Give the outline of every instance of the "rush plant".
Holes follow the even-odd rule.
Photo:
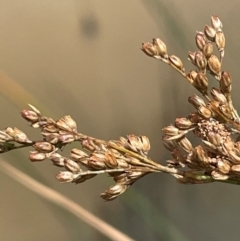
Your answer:
[[[24,109],[21,113],[22,117],[29,122],[31,127],[40,129],[41,141],[33,141],[22,131],[17,128],[8,127],[0,132],[0,153],[31,146],[34,150],[30,152],[29,158],[33,163],[49,159],[56,166],[62,169],[55,177],[61,182],[70,182],[78,184],[93,178],[101,174],[108,174],[115,183],[100,195],[104,200],[113,200],[123,193],[134,183],[145,175],[158,172],[170,174],[183,184],[199,184],[217,182],[221,182],[233,184],[240,184],[240,119],[233,103],[231,94],[232,88],[232,79],[230,73],[221,69],[224,56],[225,39],[222,22],[215,14],[211,18],[211,25],[206,25],[203,32],[196,32],[195,40],[198,51],[188,52],[188,58],[195,68],[190,71],[186,71],[181,60],[176,55],[169,55],[165,43],[159,38],[153,39],[152,43],[148,42],[142,44],[142,51],[147,55],[171,66],[199,92],[200,96],[195,94],[189,97],[188,101],[193,105],[194,109],[187,117],[176,118],[174,125],[165,126],[162,130],[162,136],[163,144],[172,156],[164,165],[154,161],[149,157],[150,141],[146,136],[137,136],[132,134],[115,140],[104,141],[84,134],[78,131],[76,122],[68,115],[56,120],[46,116],[30,104],[30,109]],[[61,155],[61,151],[65,146],[74,142],[79,142],[79,149],[73,148],[68,158]],[[200,145],[194,146],[188,137],[188,133],[193,133],[195,138],[199,140]],[[217,87],[209,88],[209,81],[215,81]]]

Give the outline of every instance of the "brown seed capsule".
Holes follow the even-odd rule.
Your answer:
[[[118,163],[115,157],[111,152],[107,152],[106,154],[105,152],[105,163],[107,167],[112,168],[116,168],[118,165]]]
[[[212,113],[210,109],[204,106],[200,106],[198,109],[198,113],[205,118],[208,119],[212,117]]]
[[[219,51],[222,51],[224,49],[225,45],[225,37],[223,33],[224,32],[218,32],[216,33],[215,42],[217,47]]]
[[[78,164],[74,161],[70,159],[66,158],[64,160],[65,168],[71,172],[74,173],[78,173],[82,170],[81,169]]]
[[[54,150],[54,146],[52,145],[48,142],[36,142],[33,146],[36,151],[41,152],[50,152]]]
[[[88,154],[83,151],[76,148],[75,148],[71,150],[71,154],[69,155],[73,158],[75,159],[73,160],[77,160],[84,157],[88,157]]]
[[[214,14],[211,18],[211,21],[213,28],[217,30],[217,31],[221,31],[223,26],[221,21],[218,16]]]
[[[164,127],[162,130],[163,134],[169,136],[175,136],[179,134],[179,129],[171,125],[170,126]]]
[[[58,153],[52,153],[51,156],[48,157],[53,163],[56,167],[57,166],[64,167],[65,166],[64,161],[65,158]]]
[[[215,40],[216,32],[216,31],[213,27],[206,25],[204,29],[204,32],[206,36],[210,41],[214,41]]]
[[[205,44],[202,51],[205,56],[207,59],[212,55],[213,51],[213,45],[210,41],[209,43]]]
[[[169,58],[169,60],[172,64],[174,66],[178,69],[182,71],[184,71],[183,64],[181,60],[177,56],[173,55],[169,56],[168,60]]]
[[[219,105],[219,109],[222,114],[226,117],[230,119],[233,119],[232,115],[232,111],[229,107],[228,105],[221,105],[220,107]]]
[[[109,201],[114,200],[116,198],[124,192],[125,192],[128,186],[123,184],[118,183],[112,186],[107,190],[103,193],[101,193],[101,196],[104,200]]]
[[[161,39],[157,38],[156,38],[154,39],[153,40],[153,45],[156,49],[158,51],[158,55],[159,55],[164,58],[167,57],[167,48],[165,44]]]
[[[140,139],[142,143],[141,152],[142,150],[143,154],[147,155],[150,149],[150,142],[147,136],[139,136]]]
[[[195,62],[196,68],[197,66],[200,71],[204,71],[206,68],[207,64],[207,60],[205,56],[204,56],[202,52],[198,51],[197,53],[196,51],[195,58]]]
[[[76,175],[75,176],[72,172],[66,171],[60,171],[56,176],[57,179],[61,182],[72,182],[74,178]]]
[[[194,82],[193,81],[193,86],[197,89],[202,93],[207,93],[208,87],[208,80],[205,74],[201,73],[198,73]]]
[[[206,106],[206,105],[203,99],[202,99],[198,96],[195,94],[191,96],[188,98],[189,103],[190,103],[197,109],[202,106]]]
[[[179,146],[181,146],[185,152],[186,151],[188,153],[189,153],[193,151],[193,147],[191,143],[188,138],[185,137],[181,138],[178,142]]]
[[[221,75],[220,83],[220,87],[221,91],[225,94],[226,93],[230,93],[232,88],[232,82],[231,77],[229,73],[230,72],[223,71]]]
[[[29,140],[25,133],[22,132],[22,131],[15,127],[14,129],[10,127],[7,127],[5,130],[6,133],[13,138],[14,138],[15,141],[19,143],[31,143],[33,142]]]
[[[41,161],[45,160],[46,158],[46,154],[37,152],[33,151],[35,152],[31,152],[29,156],[29,158],[32,162]]]
[[[189,51],[188,54],[188,59],[191,63],[195,65],[195,58],[196,52]]]
[[[176,141],[170,141],[166,140],[168,139],[168,136],[163,136],[162,139],[164,147],[168,150],[172,152],[173,150],[177,148],[177,144]]]
[[[141,50],[147,55],[151,57],[157,56],[158,55],[158,51],[154,45],[152,43],[146,42],[147,43],[142,43],[142,46]]]
[[[56,122],[58,127],[63,130],[65,130],[71,132],[75,132],[77,131],[77,127],[76,122],[72,119],[70,115],[66,115],[68,116],[65,116],[60,119]]]
[[[216,75],[219,75],[221,71],[221,63],[218,58],[217,56],[213,55],[211,55],[207,62],[208,62],[208,66],[211,72]]]
[[[13,138],[9,135],[6,133],[4,132],[6,131],[0,131],[0,143],[5,143],[5,142],[13,140]]]
[[[195,124],[191,122],[188,118],[176,118],[175,122],[175,126],[180,129],[182,130],[186,130],[189,129],[195,125]]]
[[[205,36],[203,32],[197,32],[196,36],[195,37],[196,44],[199,49],[202,50],[206,43],[206,41]]]
[[[230,171],[230,166],[228,161],[224,160],[218,160],[217,162],[217,166],[219,171],[224,174],[228,174]]]
[[[229,176],[220,172],[216,170],[215,170],[211,172],[211,176],[216,180],[226,180],[230,177]]]
[[[61,136],[60,134],[58,138],[59,142],[64,143],[64,144],[73,142],[75,139],[74,135],[70,134],[62,134]]]
[[[222,105],[223,104],[227,104],[227,100],[223,93],[219,90],[217,88],[213,87],[211,90],[211,92],[210,92],[214,100],[218,102]]]
[[[31,110],[24,109],[21,113],[21,116],[26,120],[32,123],[34,123],[38,121],[39,117],[39,115],[35,112]]]
[[[186,75],[188,76],[186,76],[188,81],[192,84],[194,83],[198,73],[195,71],[191,71]]]

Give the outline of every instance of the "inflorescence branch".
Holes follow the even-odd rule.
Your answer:
[[[116,183],[100,195],[104,200],[113,200],[124,192],[139,179],[150,173],[162,172],[170,174],[176,178],[180,183],[189,184],[198,184],[218,181],[233,184],[240,184],[240,123],[239,116],[233,105],[231,94],[232,86],[232,80],[230,73],[221,69],[224,56],[225,40],[222,23],[215,14],[211,18],[211,26],[206,25],[203,32],[196,32],[195,40],[198,51],[188,52],[188,58],[196,69],[187,73],[181,60],[176,55],[169,55],[165,43],[159,38],[153,39],[152,43],[142,43],[142,51],[149,56],[167,64],[177,71],[194,87],[199,91],[205,100],[195,94],[189,97],[188,100],[196,110],[185,117],[176,118],[175,125],[166,126],[162,130],[163,134],[162,138],[165,148],[170,152],[172,157],[165,166],[150,159],[148,155],[150,148],[149,139],[145,136],[128,135],[127,137],[121,137],[117,140],[104,141],[78,132],[76,123],[71,116],[65,116],[56,121],[49,117],[42,115],[40,111],[29,104],[30,109],[24,109],[21,113],[22,117],[30,123],[31,127],[40,129],[42,139],[37,141],[30,140],[25,133],[17,128],[8,127],[0,132],[0,153],[31,146],[34,150],[30,152],[29,159],[34,162],[50,159],[54,165],[65,169],[56,174],[56,178],[61,182],[81,183],[98,175],[107,173]],[[62,156],[61,152],[64,146],[77,141],[80,145],[80,149],[72,149],[69,157]],[[200,145],[193,146],[187,136],[191,131],[200,141]],[[218,87],[208,88],[209,79],[208,75],[213,76],[217,81]],[[219,53],[219,58],[214,53],[214,43]]]

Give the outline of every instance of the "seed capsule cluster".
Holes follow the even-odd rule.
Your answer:
[[[164,56],[157,51],[157,45],[155,41],[151,44],[145,42],[142,46],[142,50],[150,56],[169,64],[173,67],[201,93],[203,98],[194,94],[187,99],[196,110],[187,117],[175,119],[175,126],[171,125],[163,128],[163,142],[165,146],[171,153],[172,159],[167,162],[169,167],[178,168],[183,168],[189,172],[199,171],[210,176],[215,180],[226,180],[234,179],[240,180],[240,142],[240,132],[239,117],[237,112],[233,106],[231,95],[232,85],[232,79],[229,72],[222,70],[222,63],[224,55],[225,41],[222,23],[218,16],[214,15],[211,18],[211,25],[206,25],[203,32],[197,31],[195,38],[195,42],[198,49],[197,51],[189,51],[188,58],[196,68],[187,73],[184,70],[181,60],[172,61],[170,57],[167,55],[166,46],[161,40],[157,41],[166,48]],[[194,147],[190,140],[186,136],[189,132],[193,132],[200,140],[200,145]],[[218,86],[209,89],[209,77],[207,73],[213,76],[217,81]],[[185,182],[196,182],[196,180],[188,179],[186,177],[178,176],[180,181]],[[214,53],[214,43],[219,51],[219,58]],[[150,55],[149,48],[152,50]]]

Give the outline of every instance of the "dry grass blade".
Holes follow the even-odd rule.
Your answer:
[[[1,159],[0,166],[1,166],[0,170],[26,187],[32,191],[36,193],[47,200],[57,205],[58,205],[67,210],[92,227],[96,229],[104,235],[110,239],[114,241],[135,241],[119,231],[108,224],[87,211],[76,203],[61,194],[42,184],[33,179],[15,168]]]

